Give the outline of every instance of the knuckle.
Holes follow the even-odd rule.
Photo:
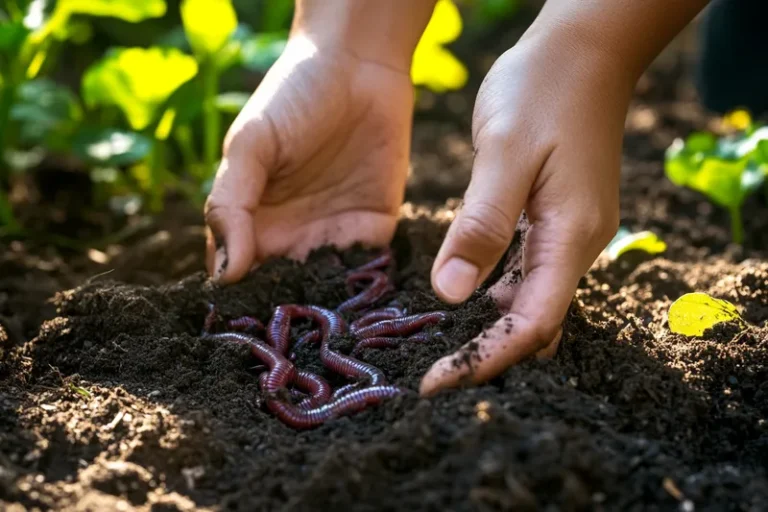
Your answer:
[[[496,250],[505,248],[509,244],[514,233],[515,224],[502,209],[489,203],[480,202],[468,206],[460,213],[457,234],[465,244],[475,247],[479,253],[482,249],[492,249]]]
[[[615,234],[619,226],[619,214],[618,209],[592,209],[586,214],[581,216],[574,230],[576,240],[590,244],[604,244],[610,241]]]

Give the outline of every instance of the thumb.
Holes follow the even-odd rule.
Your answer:
[[[205,220],[208,227],[207,252],[207,264],[209,273],[214,281],[225,285],[242,279],[257,259],[258,253],[254,215],[266,183],[268,170],[264,163],[273,150],[267,121],[251,121],[237,129],[225,144],[224,156],[217,172],[213,187],[205,205]]]
[[[539,158],[530,147],[518,147],[505,136],[486,137],[486,142],[478,147],[473,168],[472,178],[464,198],[464,203],[452,223],[432,268],[431,281],[436,294],[443,300],[450,303],[458,303],[466,300],[491,272],[512,241],[519,218],[530,192],[536,173],[542,166],[545,158]],[[509,162],[522,162],[513,169]]]
[[[544,356],[551,356],[556,349],[562,332],[561,326],[581,277],[587,270],[598,253],[604,237],[594,238],[576,226],[561,222],[542,221],[534,224],[528,236],[524,264],[523,278],[508,310],[497,322],[456,352],[436,362],[423,377],[420,390],[423,395],[430,395],[441,389],[457,386],[468,380],[480,384],[499,374],[512,365],[538,352]],[[498,296],[499,288],[509,287],[515,276],[509,275],[491,289],[492,296]]]

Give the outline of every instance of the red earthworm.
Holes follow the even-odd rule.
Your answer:
[[[392,252],[388,247],[381,255],[370,261],[356,268],[355,271],[380,270],[388,267],[393,263]]]
[[[327,403],[331,396],[332,389],[329,383],[321,377],[311,372],[298,370],[296,373],[293,382],[297,387],[308,392],[309,397],[301,401],[298,405],[300,408],[307,409],[318,407]]]
[[[216,307],[213,303],[208,303],[207,308],[208,312],[205,318],[203,327],[202,331],[202,335],[204,336],[210,333],[213,329],[218,319],[218,315]]]
[[[442,333],[439,332],[432,334],[425,332],[420,332],[412,335],[406,338],[386,337],[375,337],[363,339],[356,343],[351,353],[352,356],[356,356],[364,349],[389,348],[394,348],[403,343],[412,342],[425,342],[437,337],[441,337]]]
[[[384,384],[386,380],[384,374],[378,368],[353,358],[338,353],[331,350],[328,344],[331,337],[341,335],[347,327],[340,315],[336,312],[315,306],[283,305],[276,309],[268,328],[268,335],[273,341],[273,345],[281,351],[283,346],[287,344],[290,321],[292,317],[310,317],[321,326],[322,340],[320,351],[320,359],[326,367],[348,378],[366,379],[372,385]]]
[[[320,324],[322,335],[322,341],[320,351],[320,359],[326,367],[348,378],[366,379],[369,384],[374,386],[384,384],[386,380],[384,374],[378,368],[348,356],[335,352],[329,348],[329,341],[332,336],[337,336],[343,333],[346,327],[344,322],[340,315],[336,312],[315,306],[307,306],[289,305],[284,307],[288,311],[297,316],[308,316]]]
[[[308,344],[315,343],[321,339],[321,334],[319,330],[315,329],[305,333],[297,340],[293,346],[292,351],[289,358],[292,362],[295,360],[297,355],[296,352],[303,347]]]
[[[367,405],[380,404],[383,400],[403,394],[404,390],[393,386],[373,386],[351,392],[331,402],[315,408],[303,410],[296,406],[276,400],[267,400],[267,407],[282,421],[291,427],[300,429],[311,428],[322,424],[331,419],[364,409]]]
[[[386,336],[404,336],[412,333],[428,325],[434,325],[449,319],[448,313],[443,311],[437,311],[435,312],[423,313],[394,319],[381,321],[362,328],[351,334],[360,339],[372,338]]]
[[[350,332],[354,334],[357,330],[361,328],[382,320],[389,320],[403,316],[403,310],[395,305],[386,307],[370,311],[365,314],[350,324]]]
[[[302,401],[308,399],[307,394],[295,388],[292,388],[288,390],[291,397]],[[269,375],[268,370],[259,374],[259,386],[261,390],[264,390],[266,386],[266,380]]]
[[[347,277],[347,287],[350,294],[354,293],[353,284],[359,281],[370,281],[370,284],[361,292],[344,301],[335,309],[339,312],[345,312],[359,309],[369,306],[374,303],[382,297],[388,292],[393,289],[388,276],[383,272],[376,270],[363,270],[361,271],[353,271]]]
[[[243,317],[227,320],[227,328],[235,331],[255,333],[255,332],[264,331],[264,325],[256,318],[252,316],[241,316]]]
[[[246,334],[226,332],[228,333],[210,334],[206,337],[216,340],[241,344],[247,344],[250,348],[253,355],[267,365],[269,369],[267,376],[264,381],[262,390],[268,394],[272,395],[287,387],[287,384],[293,380],[295,372],[294,365],[288,361],[285,357],[274,348],[255,337]]]
[[[360,389],[360,383],[358,382],[344,385],[336,389],[330,397],[330,401],[334,401],[338,399],[348,393],[356,389]]]

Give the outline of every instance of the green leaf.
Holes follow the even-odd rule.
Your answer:
[[[31,31],[21,22],[12,22],[8,21],[0,24],[0,53],[7,55],[12,58],[16,56],[28,35]]]
[[[152,151],[152,139],[137,133],[112,129],[105,129],[85,128],[74,137],[72,149],[75,154],[90,164],[105,166],[128,166],[144,160]]]
[[[203,96],[203,88],[199,76],[183,85],[173,93],[166,104],[165,109],[172,109],[177,113],[174,122],[174,126],[184,125],[193,122],[202,114]]]
[[[261,24],[259,30],[265,32],[271,32],[288,29],[290,25],[293,13],[294,4],[294,0],[267,0],[262,3]]]
[[[69,384],[70,389],[82,397],[88,400],[92,399],[93,397],[92,393],[90,392],[86,389],[80,386],[78,386],[72,383]]]
[[[252,71],[265,72],[271,67],[283,52],[287,43],[286,35],[282,33],[265,33],[257,35],[243,43],[241,54],[242,62],[244,67]]]
[[[619,257],[628,252],[636,250],[642,251],[652,255],[663,253],[667,248],[666,243],[659,238],[655,233],[648,231],[644,231],[633,234],[626,230],[620,230],[606,249],[607,254],[611,260],[617,260]]]
[[[764,165],[768,165],[768,140],[760,140],[756,146],[754,157],[757,163]]]
[[[151,18],[164,17],[167,8],[164,0],[58,0],[55,10],[64,12],[68,14],[81,14],[100,17],[112,17],[135,23]],[[56,17],[55,13],[52,18]]]
[[[52,136],[70,132],[82,117],[82,110],[76,97],[70,90],[47,79],[38,79],[23,83],[19,88],[16,102],[13,106],[10,113],[11,119],[20,125],[20,142],[27,144],[37,144],[42,143]]]
[[[670,330],[675,333],[690,336],[701,336],[708,329],[725,322],[736,321],[743,325],[744,322],[735,306],[727,301],[714,298],[704,293],[695,292],[683,295],[672,304],[668,313],[668,319]]]
[[[694,132],[686,138],[685,146],[687,151],[692,153],[699,152],[714,152],[717,148],[717,138],[712,133],[704,132]]]
[[[102,60],[94,64],[84,75],[82,91],[85,102],[89,107],[114,105],[122,110],[133,130],[144,130],[158,117],[158,110],[179,87],[197,75],[198,67],[193,58],[175,49],[167,48],[129,48],[110,51]]]
[[[218,53],[228,41],[237,27],[237,16],[230,0],[182,0],[181,7],[181,15],[187,38],[193,50],[200,60],[205,60]]]
[[[251,94],[239,92],[226,92],[218,95],[215,100],[216,108],[223,113],[232,114],[237,114],[241,111],[248,101]]]

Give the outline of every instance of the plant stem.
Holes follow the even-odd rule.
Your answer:
[[[196,153],[193,141],[192,131],[189,125],[180,125],[175,128],[173,132],[173,136],[178,146],[186,169],[190,171],[196,179],[199,179],[197,168],[199,165],[198,155]]]
[[[218,94],[218,88],[219,72],[213,59],[210,59],[204,66],[203,76],[204,88],[203,113],[204,115],[204,156],[206,168],[206,173],[212,173],[219,158],[220,144],[221,121],[216,106],[216,98]]]
[[[10,132],[9,128],[10,116],[10,112],[16,97],[17,89],[16,82],[9,80],[0,86],[0,188],[6,186],[9,171],[5,159],[6,146]]]
[[[741,210],[741,205],[737,205],[737,206],[729,208],[730,214],[732,239],[734,243],[741,244],[743,243],[744,233]]]
[[[163,207],[163,199],[164,193],[162,180],[161,178],[164,171],[164,149],[162,141],[154,140],[153,149],[149,159],[149,208],[152,213],[157,213],[161,211]]]

